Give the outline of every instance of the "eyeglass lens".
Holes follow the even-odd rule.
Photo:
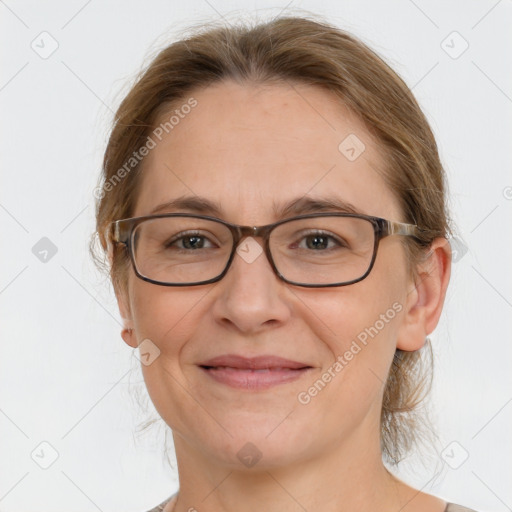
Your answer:
[[[371,263],[375,241],[373,224],[367,220],[354,217],[319,216],[311,218],[295,219],[278,225],[272,231],[269,240],[269,248],[276,267],[286,280],[307,284],[325,284],[349,282],[364,276]],[[164,283],[193,283],[210,280],[220,275],[228,263],[233,247],[233,237],[230,229],[222,223],[193,217],[161,217],[144,221],[135,228],[133,235],[133,247],[135,263],[139,273],[152,280]]]

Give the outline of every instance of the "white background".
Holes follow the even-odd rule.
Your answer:
[[[266,19],[284,12],[311,11],[356,34],[382,55],[409,84],[432,124],[448,175],[453,216],[468,252],[455,263],[442,321],[432,337],[436,358],[433,418],[438,428],[441,449],[449,445],[449,456],[460,461],[465,449],[470,457],[457,469],[453,469],[437,454],[433,454],[444,470],[432,481],[432,469],[422,468],[420,455],[403,466],[398,476],[429,493],[485,512],[512,510],[511,441],[512,406],[511,337],[512,280],[511,263],[512,177],[511,173],[512,107],[512,2],[508,0],[457,1],[395,0],[308,1],[282,2],[209,0],[167,1],[1,1],[0,8],[2,71],[0,79],[2,185],[0,189],[0,219],[2,228],[0,397],[0,509],[4,511],[112,511],[141,512],[161,502],[177,489],[176,472],[165,464],[163,456],[164,426],[137,439],[136,426],[155,410],[140,411],[133,397],[138,390],[144,392],[138,360],[120,337],[121,323],[112,290],[93,267],[86,247],[94,226],[93,189],[97,181],[111,117],[135,73],[179,30],[196,22],[251,15]],[[44,60],[31,47],[32,40],[39,45],[44,30],[59,43],[56,51]],[[50,238],[58,252],[43,264],[31,250],[42,237]],[[53,449],[59,458],[46,470],[34,461],[49,462]],[[470,47],[456,59],[465,42],[451,32],[457,31]]]

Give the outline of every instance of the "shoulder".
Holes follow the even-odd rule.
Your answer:
[[[478,512],[473,509],[468,508],[457,504],[448,502],[444,512]],[[166,505],[170,502],[174,502],[177,495],[176,493],[158,505],[147,512],[163,512]]]
[[[171,496],[161,503],[147,512],[163,512],[166,505],[172,502],[171,507],[174,503],[176,499],[177,493]],[[457,512],[459,511],[454,511]]]
[[[447,503],[446,507],[445,512],[477,512],[473,509],[471,509],[457,504],[451,503]]]

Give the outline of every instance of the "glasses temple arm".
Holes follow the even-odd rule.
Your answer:
[[[420,228],[414,224],[405,223],[394,221],[387,221],[386,226],[386,231],[388,235],[396,235],[413,236],[419,238],[422,233],[427,233],[427,230]]]

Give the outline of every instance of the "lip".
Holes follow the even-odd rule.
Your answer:
[[[225,354],[227,355],[218,356],[198,364],[201,366],[220,367],[220,366],[238,369],[251,369],[255,370],[262,369],[272,369],[279,368],[298,369],[311,366],[306,363],[291,360],[272,355],[265,355],[254,357],[246,357],[234,354]]]
[[[291,382],[299,378],[313,368],[308,364],[271,355],[266,355],[249,358],[233,354],[228,354],[210,359],[199,364],[201,370],[215,381],[238,389],[257,390],[263,390],[278,385]]]

